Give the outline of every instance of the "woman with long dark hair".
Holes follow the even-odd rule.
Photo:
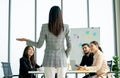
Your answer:
[[[43,62],[44,69],[45,75],[46,78],[55,78],[55,74],[57,71],[57,78],[65,78],[65,74],[67,69],[67,58],[69,55],[71,47],[71,43],[69,33],[69,28],[67,24],[63,24],[63,21],[61,9],[60,10],[59,6],[53,6],[50,10],[49,15],[49,19],[48,23],[42,25],[42,28],[40,34],[39,40],[36,42],[30,40],[25,38],[17,38],[18,41],[26,41],[27,43],[27,45],[31,45],[36,47],[38,48],[42,47],[42,46],[44,42],[45,41],[46,41],[46,45],[44,57]],[[64,47],[64,41],[66,38],[66,44],[67,48]]]
[[[18,78],[36,78],[34,74],[29,74],[28,71],[33,71],[38,70],[40,66],[36,64],[35,60],[34,59],[34,48],[31,46],[26,46],[24,50],[23,55],[20,59],[20,67],[19,71],[20,77]]]

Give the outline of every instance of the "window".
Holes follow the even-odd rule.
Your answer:
[[[8,59],[8,0],[7,1],[5,0],[0,0],[0,42],[1,46],[0,51],[0,63],[3,61],[7,61]],[[1,73],[0,78],[4,77],[3,76],[3,72],[1,71],[0,71],[0,75]],[[0,67],[0,70],[2,70],[2,67]],[[1,66],[1,65],[0,64],[0,66]]]
[[[85,0],[63,0],[63,15],[64,23],[69,24],[70,28],[82,28],[83,26],[83,28],[87,27],[87,1]]]
[[[12,70],[14,74],[18,74],[19,72],[19,59],[22,57],[25,46],[26,48],[26,44],[27,43],[23,42],[16,41],[16,38],[23,37],[33,40],[34,40],[34,22],[35,24],[34,19],[34,0],[12,0],[11,3],[12,1],[11,6],[11,40],[10,44],[11,42],[10,49],[11,49],[10,52],[10,59]]]
[[[89,5],[90,9],[89,7],[90,12],[89,10],[90,14],[90,27],[100,27],[100,45],[103,50],[103,51],[105,54],[107,60],[111,60],[111,59],[115,53],[114,50],[115,52],[114,47],[114,29],[113,14],[113,5],[112,0],[90,0],[89,3]]]

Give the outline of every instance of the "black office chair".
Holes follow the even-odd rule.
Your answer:
[[[108,61],[107,60],[107,64],[110,70],[111,73],[112,69],[112,60]]]
[[[13,75],[12,72],[11,68],[10,63],[6,62],[1,62],[2,64],[4,75],[4,77],[2,78],[12,78],[17,76],[18,77],[21,75]]]
[[[107,61],[107,65],[108,65],[110,71],[108,72],[107,77],[108,78],[112,78],[112,74],[110,73],[112,70],[112,60],[108,60],[110,61]]]

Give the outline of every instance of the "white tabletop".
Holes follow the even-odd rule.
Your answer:
[[[90,73],[95,72],[97,71],[68,71],[65,73]],[[29,71],[28,73],[40,74],[44,74],[44,71]]]
[[[97,72],[95,71],[84,71],[76,70],[74,71],[68,71],[65,73],[88,73]]]

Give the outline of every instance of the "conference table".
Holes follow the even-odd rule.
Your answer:
[[[70,70],[72,71],[67,71],[66,74],[66,78],[67,78],[67,75],[70,74],[75,74],[75,78],[78,78],[78,74],[83,73],[95,73],[97,71],[85,71],[73,70],[74,71]],[[44,71],[43,70],[41,71],[30,71],[27,73],[35,74],[35,75],[39,74],[43,74],[44,76]],[[38,76],[37,75],[37,77],[38,77]]]

